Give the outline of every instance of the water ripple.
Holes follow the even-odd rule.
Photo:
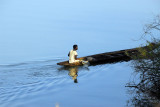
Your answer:
[[[36,61],[28,63],[22,63],[10,65],[0,66],[0,105],[6,107],[12,102],[13,102],[16,100],[18,100],[40,94],[41,93],[50,92],[59,90],[58,86],[59,87],[61,87],[68,83],[73,83],[73,81],[71,77],[69,79],[69,71],[65,68],[56,65],[57,61],[63,61],[59,59],[52,59],[54,60],[40,61]],[[84,71],[89,69],[82,68],[79,68],[79,71]],[[81,73],[81,76],[83,76],[86,74]]]

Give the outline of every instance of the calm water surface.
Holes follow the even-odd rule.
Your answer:
[[[107,107],[122,107],[126,106],[129,95],[125,86],[129,80],[133,71],[130,66],[130,62],[125,62],[113,64],[107,64],[94,66],[74,68],[64,68],[56,65],[56,63],[67,59],[67,55],[69,51],[75,43],[79,45],[79,57],[105,52],[137,47],[145,41],[134,41],[139,39],[144,25],[152,20],[153,16],[160,13],[160,2],[157,0],[129,0],[82,0],[78,1],[72,0],[44,0],[0,0],[0,80],[0,107],[52,107],[56,106],[65,107]]]
[[[11,64],[28,61],[47,60],[53,59],[59,57],[66,57],[69,51],[75,43],[79,45],[79,56],[84,56],[99,53],[129,48],[133,48],[138,46],[145,41],[134,41],[139,39],[142,34],[144,25],[152,20],[154,16],[160,13],[160,4],[159,0],[129,0],[131,1],[125,0],[81,0],[77,1],[71,0],[67,1],[63,0],[54,1],[56,0],[6,0],[1,0],[0,3],[0,61],[0,65]]]

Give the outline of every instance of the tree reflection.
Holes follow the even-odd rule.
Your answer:
[[[160,105],[158,105],[160,101],[160,82],[157,84],[151,84],[156,82],[153,80],[151,80],[151,83],[141,83],[137,85],[138,84],[134,85],[128,84],[129,85],[126,87],[131,87],[128,89],[129,93],[129,94],[133,95],[130,97],[132,97],[128,102],[127,106],[144,107],[160,107]]]

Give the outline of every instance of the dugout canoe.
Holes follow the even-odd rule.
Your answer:
[[[131,56],[130,58],[126,53],[126,52],[134,54],[135,53],[138,51],[137,48],[132,48],[134,49],[118,50],[120,51],[109,52],[97,54],[83,57],[78,58],[78,60],[81,60],[88,61],[90,65],[94,65],[106,63],[111,63],[121,61],[127,61],[131,60]],[[57,63],[57,65],[70,66],[82,66],[83,64],[81,62],[75,63],[70,64],[69,61],[63,61],[65,62],[61,62]]]
[[[102,53],[88,56],[77,58],[80,60],[88,61],[90,65],[94,65],[108,63],[112,63],[122,61],[128,61],[132,59],[130,56],[131,55],[136,55],[138,54],[138,50],[140,47],[139,48],[135,48],[122,50],[110,52]],[[57,63],[57,65],[68,66],[82,66],[83,64],[81,62],[70,64],[69,61],[63,61],[65,62],[61,62]],[[145,48],[148,46],[143,46],[145,47],[141,47],[141,48]],[[156,45],[153,43],[151,43],[151,45]]]

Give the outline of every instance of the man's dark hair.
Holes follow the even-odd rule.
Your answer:
[[[73,49],[74,49],[79,46],[75,44],[74,46],[73,44]]]

